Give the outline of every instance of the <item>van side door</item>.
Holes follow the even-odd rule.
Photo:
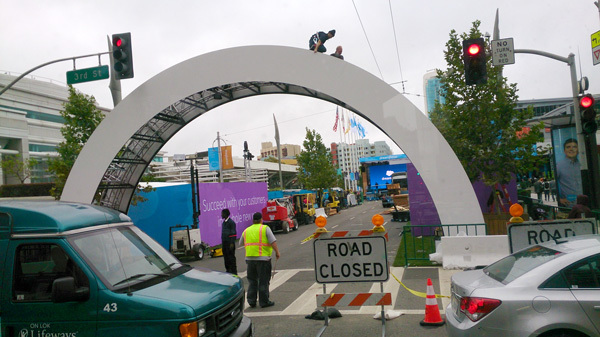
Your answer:
[[[12,239],[9,244],[7,259],[13,267],[5,272],[9,277],[5,285],[9,287],[8,297],[2,314],[3,336],[13,337],[22,336],[69,336],[84,337],[96,335],[97,319],[97,282],[89,269],[81,263],[78,255],[62,239]],[[60,280],[64,284],[70,284],[74,290],[70,292],[62,292],[68,295],[75,291],[85,295],[75,300],[68,300],[62,303],[57,303],[57,299],[66,297],[57,296],[53,297],[53,288],[56,296],[58,287],[56,280]]]

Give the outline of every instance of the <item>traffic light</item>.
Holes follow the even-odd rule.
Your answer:
[[[463,53],[465,73],[466,83],[468,85],[479,84],[483,84],[487,83],[486,57],[485,52],[485,44],[483,38],[479,38],[475,39],[463,40]]]
[[[587,95],[581,96],[579,102],[580,109],[582,130],[585,135],[593,134],[597,131],[598,127],[596,120],[596,112],[594,108],[595,100],[592,95],[588,94]]]
[[[132,53],[131,40],[131,33],[122,33],[120,34],[112,34],[112,43],[114,63],[114,69],[117,79],[134,78],[133,65]]]

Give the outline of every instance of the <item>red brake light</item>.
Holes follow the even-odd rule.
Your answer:
[[[480,48],[479,45],[475,44],[473,44],[469,46],[468,51],[469,55],[473,56],[478,54],[480,52]]]
[[[460,309],[471,321],[475,322],[482,318],[486,315],[491,312],[501,304],[501,300],[494,299],[471,297],[462,297],[460,304]]]

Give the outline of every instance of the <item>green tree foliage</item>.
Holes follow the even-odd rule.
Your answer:
[[[16,177],[22,185],[32,174],[32,169],[38,164],[38,160],[31,158],[24,160],[20,154],[15,155],[6,155],[2,156],[2,160],[0,163],[2,170],[8,175],[12,175]]]
[[[501,74],[502,67],[493,66],[491,60],[491,48],[486,46],[488,82],[484,84],[466,86],[465,81],[462,45],[462,40],[482,37],[479,21],[475,21],[469,33],[464,33],[458,36],[455,30],[451,31],[444,53],[448,69],[444,71],[436,70],[442,84],[442,90],[445,100],[444,105],[437,103],[430,116],[432,121],[448,142],[458,157],[471,181],[482,180],[487,186],[494,186],[498,183],[505,184],[509,182],[513,173],[524,173],[536,168],[543,159],[546,149],[534,150],[536,142],[543,141],[542,124],[532,125],[528,133],[522,132],[527,120],[533,116],[533,109],[516,110],[517,94],[516,83],[509,84]]]
[[[81,150],[95,129],[100,123],[104,117],[101,111],[97,108],[95,98],[78,92],[71,86],[69,86],[69,99],[64,105],[64,109],[61,114],[65,121],[64,125],[61,129],[61,133],[65,140],[58,145],[56,149],[60,156],[49,161],[49,171],[56,175],[56,185],[51,194],[57,199],[60,197],[65,183],[71,169]]]
[[[338,177],[337,172],[332,163],[332,157],[330,151],[325,146],[320,135],[315,130],[311,130],[307,128],[306,137],[303,143],[304,150],[300,152],[297,158],[299,169],[298,178],[301,184],[307,189],[317,189],[322,201],[323,190],[335,187],[338,181]]]

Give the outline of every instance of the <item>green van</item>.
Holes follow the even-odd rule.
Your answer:
[[[182,263],[134,225],[129,217],[115,210],[93,205],[52,201],[0,201],[0,337],[21,337],[152,336],[210,337],[225,336],[252,336],[252,322],[244,313],[244,290],[242,280],[230,274],[192,267]]]

